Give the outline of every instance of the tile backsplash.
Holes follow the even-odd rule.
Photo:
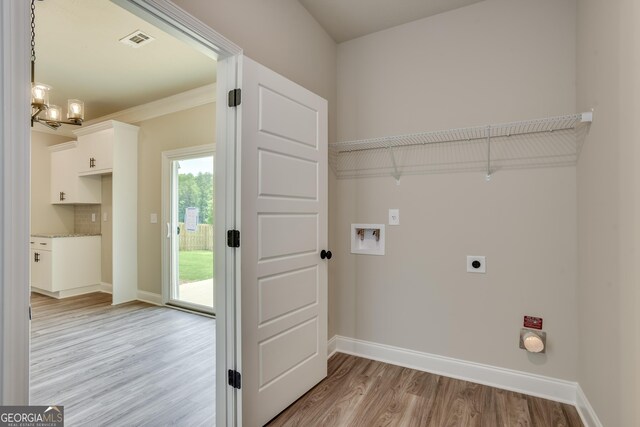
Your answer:
[[[74,232],[80,234],[101,234],[101,204],[92,204],[90,205],[75,205],[75,209]],[[92,219],[92,214],[95,214],[95,223]]]

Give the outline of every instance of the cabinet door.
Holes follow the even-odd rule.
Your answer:
[[[37,288],[49,291],[53,291],[52,284],[52,252],[50,251],[37,250],[31,249],[31,286]]]
[[[108,129],[92,133],[94,134],[80,136],[78,139],[79,149],[79,171],[80,175],[102,174],[111,172],[113,167],[113,145],[114,133],[113,129]]]
[[[73,148],[59,151],[55,151],[51,153],[51,204],[68,204],[73,203],[76,196],[77,180],[78,180],[75,154],[77,150]]]

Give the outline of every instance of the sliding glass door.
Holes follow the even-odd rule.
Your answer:
[[[170,221],[166,223],[170,257],[169,304],[211,314],[215,314],[214,271],[215,184],[214,163],[214,155],[212,154],[197,157],[187,156],[170,159]]]

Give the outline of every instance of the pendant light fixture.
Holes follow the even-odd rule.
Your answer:
[[[51,129],[56,130],[63,124],[81,126],[84,119],[84,104],[81,100],[75,99],[69,99],[67,103],[67,110],[66,121],[62,121],[62,112],[60,107],[49,103],[49,93],[52,88],[44,84],[35,82],[35,63],[36,59],[35,48],[35,0],[31,0],[31,104],[32,108],[31,123],[31,127],[36,122],[46,126]]]

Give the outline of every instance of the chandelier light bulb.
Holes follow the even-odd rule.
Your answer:
[[[50,86],[40,83],[32,83],[32,104],[40,106],[47,106],[49,102],[49,92],[52,88]]]
[[[67,119],[74,121],[80,121],[84,120],[84,104],[81,100],[75,99],[69,99],[68,102],[67,115]]]
[[[45,114],[45,120],[50,121],[59,121],[61,118],[61,110],[59,106],[54,105],[50,105]]]

